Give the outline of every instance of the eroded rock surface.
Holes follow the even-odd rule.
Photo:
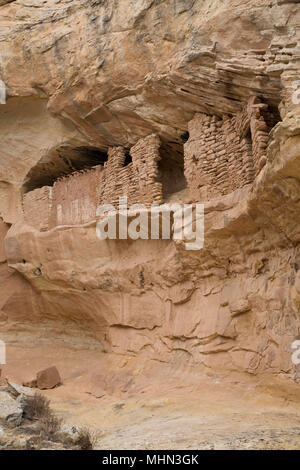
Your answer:
[[[76,344],[131,358],[194,365],[229,371],[243,371],[251,374],[272,373],[296,380],[300,371],[292,362],[291,344],[299,335],[300,293],[300,209],[300,107],[297,100],[299,68],[299,32],[300,8],[297,2],[220,0],[208,1],[84,1],[18,1],[0,5],[1,47],[0,78],[7,86],[8,103],[0,106],[0,216],[0,318],[1,338],[21,342],[31,334],[33,345],[45,340],[62,341],[69,336]],[[187,251],[182,243],[171,240],[98,240],[94,217],[98,201],[115,204],[115,196],[124,193],[139,202],[205,202],[205,240],[203,250]]]

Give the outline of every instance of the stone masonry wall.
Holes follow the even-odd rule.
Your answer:
[[[148,206],[154,203],[160,204],[162,200],[162,185],[158,181],[158,168],[160,141],[159,137],[155,135],[150,135],[137,143],[131,150],[132,162],[125,166],[126,153],[124,148],[116,147],[108,149],[108,160],[103,166],[99,165],[91,169],[74,172],[57,180],[52,188],[47,187],[39,188],[24,195],[23,207],[26,220],[34,227],[45,230],[62,225],[84,224],[95,219],[98,205],[107,204],[113,204],[117,208],[120,196],[127,196],[129,205],[136,203],[142,203]]]
[[[252,152],[253,164],[255,175],[257,175],[266,162],[266,152],[267,148],[269,131],[273,126],[274,117],[268,109],[267,105],[260,102],[260,100],[256,97],[251,97],[247,104],[243,108],[242,112],[237,115],[235,125],[237,133],[240,137],[242,139],[248,136],[251,137],[252,145]]]
[[[101,181],[99,185],[98,200],[100,205],[109,203],[114,205],[118,204],[120,196],[127,196],[129,205],[136,203],[142,203],[148,206],[154,203],[160,204],[162,201],[162,184],[158,182],[158,162],[161,158],[159,153],[160,143],[159,137],[153,134],[139,140],[135,146],[131,148],[132,163],[124,167],[125,158],[126,156],[125,151],[122,147],[110,148],[108,154],[108,160],[104,166],[104,171],[101,175]]]
[[[108,149],[108,161],[91,169],[76,172],[57,180],[52,188],[46,187],[37,189],[24,196],[24,209],[26,221],[41,230],[61,225],[83,224],[95,219],[98,205],[111,204],[117,207],[121,196],[127,196],[129,205],[140,202],[147,206],[163,203],[163,189],[159,177],[158,163],[161,158],[159,151],[161,143],[157,135],[153,134],[139,140],[129,151],[133,161],[126,165],[126,150],[120,146]],[[227,194],[252,182],[266,162],[266,152],[270,127],[274,119],[266,104],[261,103],[257,97],[251,97],[240,113],[232,117],[227,116],[219,117],[197,113],[189,124],[189,139],[184,146],[184,170],[192,201],[204,201]]]
[[[189,124],[189,139],[184,147],[185,155],[185,174],[190,192],[191,198],[200,201],[212,199],[229,193],[252,182],[255,177],[266,162],[266,151],[268,140],[269,129],[261,112],[266,106],[260,103],[257,98],[252,97],[240,113],[233,117],[223,116],[223,119],[203,114],[196,114],[194,118]]]
[[[133,166],[133,162],[124,167],[126,155],[125,149],[121,147],[116,147],[114,148],[110,148],[108,152],[108,161],[104,164],[104,169],[101,175],[97,190],[98,192],[97,198],[98,204],[113,204],[116,208],[118,204],[120,196],[127,196],[129,205],[138,201],[138,186]]]
[[[139,201],[146,205],[157,204],[161,204],[163,201],[163,194],[162,185],[158,180],[158,163],[161,158],[159,151],[160,145],[160,138],[156,135],[153,134],[143,139],[140,139],[135,146],[131,148],[131,154],[133,162],[135,177],[138,187]]]
[[[97,200],[96,196],[99,176],[103,170],[101,166],[98,166],[89,170],[79,171],[62,178],[55,182],[53,188],[53,195],[51,215],[51,227],[62,225],[83,224],[95,219],[96,215]]]

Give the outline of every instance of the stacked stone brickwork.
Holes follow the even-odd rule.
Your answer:
[[[247,104],[243,109],[242,112],[237,115],[236,120],[236,128],[238,135],[242,138],[249,136],[252,141],[252,150],[253,164],[255,175],[257,175],[267,161],[266,154],[269,135],[269,130],[274,126],[274,117],[268,109],[267,105],[260,102],[260,100],[256,97],[251,97]]]
[[[156,135],[153,134],[143,139],[140,139],[137,143],[131,150],[136,181],[138,186],[139,201],[146,205],[157,204],[161,204],[163,201],[163,190],[162,185],[158,180],[158,162],[162,159],[159,152],[160,144],[160,138]]]
[[[97,198],[96,198],[99,175],[102,171],[102,165],[89,170],[79,171],[64,177],[55,182],[53,188],[51,216],[51,227],[62,225],[83,224],[95,219],[96,215]]]
[[[91,169],[79,171],[59,179],[54,184],[52,194],[49,187],[40,188],[24,195],[24,209],[27,222],[42,230],[62,225],[83,224],[95,219],[98,205],[110,204],[118,207],[120,197],[127,196],[129,205],[141,203],[147,206],[163,203],[163,189],[159,175],[160,147],[161,143],[158,135],[152,134],[138,141],[130,150],[132,161],[126,165],[126,150],[120,146],[108,149],[108,161]],[[184,168],[191,198],[197,201],[204,201],[230,193],[252,182],[266,162],[266,153],[269,131],[274,119],[267,106],[261,103],[258,98],[252,97],[240,112],[233,117],[226,116],[222,118],[198,113],[189,124],[189,139],[184,146]]]
[[[117,209],[119,202],[119,197],[127,196],[129,205],[136,203],[142,203],[148,206],[154,203],[158,204],[162,203],[162,184],[158,182],[158,168],[160,140],[156,135],[150,135],[137,143],[131,150],[132,162],[125,166],[126,152],[121,146],[108,149],[108,160],[103,166],[99,165],[87,170],[78,171],[60,178],[54,183],[53,187],[42,187],[25,194],[23,206],[26,221],[37,229],[44,230],[63,225],[85,224],[95,219],[98,205],[113,204]]]
[[[127,196],[129,205],[136,203],[142,203],[148,206],[154,203],[158,204],[162,203],[162,185],[158,180],[158,162],[161,158],[159,153],[160,143],[159,137],[155,135],[150,135],[145,138],[139,140],[135,146],[131,148],[132,163],[124,167],[126,155],[125,151],[122,147],[110,148],[108,154],[108,160],[104,166],[104,170],[100,177],[98,200],[99,204],[109,204],[118,205],[120,196]]]
[[[184,147],[185,153],[185,174],[190,191],[191,198],[197,200],[207,200],[227,194],[239,188],[251,183],[266,162],[266,151],[268,140],[269,128],[262,111],[268,113],[267,106],[259,102],[256,97],[252,97],[240,113],[233,117],[225,116],[221,119],[216,116],[211,116],[203,114],[196,114],[194,118],[189,124],[189,139]]]
[[[108,160],[105,164],[98,183],[98,193],[97,198],[98,204],[111,204],[117,207],[119,202],[119,197],[123,196],[127,196],[129,205],[138,202],[138,186],[132,162],[125,166],[126,153],[124,148],[120,147],[116,147],[114,148],[110,148],[108,152]]]

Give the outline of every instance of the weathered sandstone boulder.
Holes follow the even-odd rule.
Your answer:
[[[61,379],[58,371],[56,367],[51,367],[37,373],[37,387],[42,390],[45,389],[51,389],[61,384]]]
[[[46,389],[50,389],[54,388],[62,383],[60,375],[56,367],[54,366],[38,372],[35,379],[30,380],[23,383],[23,388],[28,389],[38,388],[41,390]]]
[[[17,426],[21,423],[23,412],[22,407],[19,402],[12,397],[9,393],[0,390],[0,420]]]

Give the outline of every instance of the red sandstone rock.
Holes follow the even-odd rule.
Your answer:
[[[51,389],[61,384],[61,379],[58,371],[56,367],[51,367],[37,373],[37,387],[42,390],[45,389]]]

